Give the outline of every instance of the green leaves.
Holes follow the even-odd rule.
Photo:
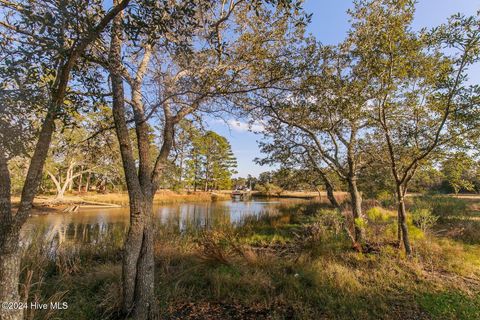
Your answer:
[[[232,151],[231,146],[227,139],[212,131],[208,131],[204,133],[195,130],[190,130],[190,143],[186,157],[187,161],[186,179],[192,187],[198,186],[203,189],[231,189],[231,182],[232,175],[236,173],[237,161]]]

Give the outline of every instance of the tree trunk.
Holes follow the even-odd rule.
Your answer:
[[[6,237],[5,242],[0,249],[0,302],[21,302],[21,298],[18,291],[19,287],[20,265],[21,252],[18,244],[20,241],[18,233],[9,228],[11,230],[7,231],[2,227],[1,233],[7,232]],[[5,320],[23,320],[23,310],[20,308],[17,309],[13,308],[10,309],[1,307],[0,310],[0,319]]]
[[[195,164],[194,182],[193,185],[194,192],[198,191],[197,190],[197,169]]]
[[[68,191],[71,193],[73,189],[73,179],[71,179],[68,185]]]
[[[206,170],[205,177],[204,192],[207,192],[208,190],[208,186],[209,174],[208,170]]]
[[[139,165],[138,176],[126,119],[123,80],[121,76],[122,17],[118,16],[114,20],[112,26],[112,37],[109,57],[110,77],[112,86],[113,98],[112,110],[118,139],[129,197],[130,209],[130,225],[124,249],[122,274],[123,286],[123,296],[122,307],[123,311],[128,318],[139,319],[153,319],[157,317],[154,289],[153,225],[153,198],[155,193],[150,180],[151,174],[150,162],[148,155],[148,136],[145,128],[137,128],[136,132],[139,151]],[[136,109],[137,105],[134,109],[136,126],[142,125],[140,110]],[[115,5],[119,0],[114,0]]]
[[[154,293],[154,264],[153,245],[154,241],[153,218],[153,198],[143,200],[139,199],[132,202],[130,208],[135,214],[131,215],[130,226],[125,244],[122,273],[123,283],[123,310],[125,314],[134,319],[151,319],[156,317],[156,303]]]
[[[66,90],[68,86],[71,71],[75,66],[76,62],[90,44],[97,39],[104,29],[115,16],[128,5],[129,0],[124,1],[108,12],[96,26],[89,31],[70,51],[64,63],[60,67],[52,89],[52,98],[33,153],[25,180],[17,212],[14,216],[11,207],[10,196],[11,186],[8,168],[3,149],[0,143],[0,302],[19,302],[18,285],[20,270],[20,230],[27,219],[38,187],[40,183],[44,166],[55,125],[56,114],[63,105]],[[0,307],[0,320],[23,319],[22,311],[12,311]]]
[[[70,192],[72,190],[73,182],[76,177],[83,173],[83,171],[81,171],[76,175],[75,176],[73,172],[75,165],[76,164],[72,162],[67,170],[67,175],[62,185],[62,177],[60,171],[59,174],[59,178],[57,179],[54,174],[47,170],[48,175],[50,176],[55,185],[57,190],[57,194],[55,198],[55,200],[59,201],[63,200],[65,192],[67,191],[67,187]]]
[[[3,154],[0,145],[0,303],[5,302],[20,302],[20,296],[18,292],[19,283],[20,267],[19,233],[13,224],[15,223],[11,208],[11,181],[7,161]],[[4,320],[19,320],[23,319],[23,311],[19,310],[4,308],[0,307],[0,319]]]
[[[403,242],[407,256],[411,255],[411,247],[408,232],[408,227],[406,221],[405,193],[401,186],[397,186],[397,190],[398,212],[398,241],[399,245]]]
[[[322,202],[322,188],[318,187],[316,187],[316,191],[317,190],[320,203]]]
[[[64,190],[62,189],[60,189],[57,194],[55,198],[55,200],[60,201],[62,201],[64,198]]]
[[[82,165],[81,170],[81,172],[78,178],[78,192],[82,192],[83,175],[83,169],[84,169]]]
[[[88,192],[90,187],[91,173],[92,172],[88,172],[87,178],[86,181],[85,189],[88,194]]]
[[[309,158],[311,162],[315,165],[316,170],[324,184],[326,189],[327,197],[333,207],[338,209],[340,206],[336,199],[334,195],[334,187],[330,180],[326,174],[321,168],[321,167],[316,164],[317,163],[314,159],[309,152]]]
[[[355,241],[360,245],[364,240],[364,230],[363,226],[359,220],[364,219],[362,211],[361,203],[362,201],[361,196],[358,190],[355,177],[353,177],[348,179],[348,183],[352,209],[352,213],[354,221],[355,235]]]
[[[325,188],[326,188],[327,197],[329,200],[332,206],[337,209],[341,207],[340,206],[336,199],[334,195],[334,190],[333,186],[328,179],[324,179]]]
[[[183,147],[182,147],[180,159],[179,164],[179,175],[178,179],[179,189],[182,190],[183,190],[183,174],[184,168],[183,170],[184,162],[184,152]]]
[[[20,230],[27,219],[38,187],[40,183],[44,164],[47,156],[52,134],[54,130],[54,116],[50,110],[46,116],[32,157],[30,163],[23,188],[19,207],[16,214],[14,215],[11,208],[11,188],[10,177],[6,158],[0,144],[0,301],[5,302],[20,302],[18,290],[18,285],[20,273]],[[5,308],[0,308],[0,319],[23,319],[23,312],[20,310],[9,310]]]

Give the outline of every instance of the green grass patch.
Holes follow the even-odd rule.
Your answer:
[[[480,319],[480,294],[473,296],[468,296],[462,293],[456,292],[450,292],[433,293],[426,293],[419,297],[419,302],[423,309],[434,319],[448,319],[465,320]]]

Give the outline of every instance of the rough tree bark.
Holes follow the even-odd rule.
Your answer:
[[[0,187],[1,198],[0,245],[0,302],[20,302],[20,297],[18,290],[20,271],[20,230],[27,218],[33,203],[33,200],[40,181],[43,168],[54,129],[54,117],[53,112],[48,112],[44,121],[34,153],[32,157],[22,192],[19,208],[16,214],[12,211],[10,199],[10,192],[11,188],[7,161],[3,150],[0,150],[0,169],[2,177]],[[0,319],[4,320],[23,319],[23,309],[16,309],[0,308]]]
[[[126,119],[121,53],[122,41],[122,16],[120,15],[114,19],[112,27],[112,37],[110,46],[109,65],[113,95],[112,111],[124,169],[129,197],[130,209],[130,225],[123,253],[123,267],[122,271],[123,289],[123,295],[122,308],[125,315],[137,319],[152,319],[157,317],[154,289],[153,220],[153,197],[156,192],[153,181],[153,173],[149,153],[148,124],[144,116],[140,93],[141,83],[149,58],[146,52],[136,78],[129,82],[132,89],[132,100],[139,158],[138,173],[133,155],[133,150]]]
[[[325,178],[324,181],[325,186],[327,195],[327,197],[329,200],[332,206],[337,209],[341,207],[340,206],[334,195],[334,188],[332,184],[328,178]]]
[[[2,182],[0,185],[0,216],[1,220],[0,229],[0,302],[7,302],[20,301],[20,297],[18,291],[18,277],[20,266],[20,257],[18,253],[18,236],[11,229],[14,222],[11,207],[11,185],[10,176],[6,159],[3,151],[0,147],[0,181]],[[24,316],[21,311],[9,310],[0,310],[0,319],[20,319]]]
[[[355,239],[356,242],[361,245],[365,238],[364,229],[360,223],[359,219],[363,219],[362,206],[361,208],[362,203],[362,199],[357,186],[357,180],[355,176],[350,176],[347,180],[350,197],[351,201],[352,211],[354,221]]]
[[[397,185],[396,194],[397,192],[398,214],[398,239],[399,245],[403,241],[404,246],[406,254],[409,256],[411,255],[411,248],[408,231],[408,228],[406,220],[406,214],[405,199],[406,189],[401,186],[402,185]]]

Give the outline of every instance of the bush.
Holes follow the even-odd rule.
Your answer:
[[[396,237],[397,224],[396,223],[396,211],[389,211],[380,207],[373,207],[365,212],[368,221],[367,236],[368,240],[371,244],[375,243],[379,244],[387,242],[392,238]]]
[[[284,190],[280,187],[274,184],[270,183],[265,183],[264,185],[260,185],[256,186],[257,191],[258,191],[263,194],[269,196],[275,195],[280,196],[283,192]]]
[[[377,223],[384,222],[388,222],[390,218],[390,217],[386,211],[381,208],[377,207],[373,207],[366,211],[366,215],[370,221]]]
[[[341,213],[337,210],[325,209],[321,209],[317,214],[317,221],[322,225],[326,227],[330,230],[336,235],[339,235],[341,232],[343,227],[344,221],[345,220]]]
[[[376,199],[380,204],[382,207],[389,208],[395,205],[395,197],[391,192],[387,191],[384,190],[384,191],[379,192],[376,197]]]
[[[427,209],[417,209],[412,212],[412,220],[415,226],[416,226],[426,233],[428,231],[434,226],[438,219],[438,216],[433,215],[431,211]]]

